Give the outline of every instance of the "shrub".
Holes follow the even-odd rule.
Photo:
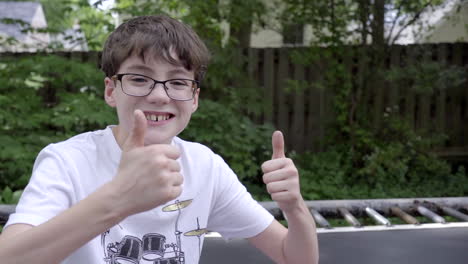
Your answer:
[[[351,144],[333,145],[326,152],[315,154],[307,153],[295,156],[301,175],[301,182],[303,194],[306,199],[343,199],[426,197],[463,196],[468,195],[468,178],[462,166],[453,171],[449,163],[438,158],[431,150],[436,143],[441,141],[441,138],[427,135],[422,136],[407,127],[404,121],[396,119],[391,119],[384,122],[388,125],[381,130],[368,135],[360,140],[368,144]]]
[[[97,70],[95,65],[80,62],[56,56],[37,55],[19,58],[2,58],[0,76],[0,105],[0,139],[2,143],[0,147],[0,187],[8,186],[14,190],[23,188],[28,183],[34,160],[38,152],[45,146],[50,143],[59,141],[81,132],[97,129],[115,121],[113,110],[106,106],[102,99],[103,93],[102,81],[103,75]]]

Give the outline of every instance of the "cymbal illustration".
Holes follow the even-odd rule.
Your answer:
[[[182,201],[177,201],[173,204],[168,205],[162,208],[162,211],[165,212],[177,211],[178,210],[186,207],[191,204],[192,200],[192,199],[188,200]]]
[[[184,233],[184,236],[200,236],[209,232],[208,230],[203,228],[204,229],[197,229],[189,231]]]

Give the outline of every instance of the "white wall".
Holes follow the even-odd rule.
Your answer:
[[[459,12],[455,12],[453,9],[448,15],[448,16],[440,20],[429,33],[421,38],[418,42],[430,43],[453,42],[468,42],[468,2],[462,6]]]

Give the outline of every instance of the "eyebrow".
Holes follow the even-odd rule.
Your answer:
[[[154,69],[143,64],[135,64],[128,67],[128,70],[142,71],[146,73],[146,74],[150,74],[154,72],[155,71]],[[176,67],[168,71],[169,76],[170,75],[181,74],[189,74],[193,73],[189,71],[182,67]]]
[[[190,74],[191,72],[186,70],[185,68],[179,67],[168,71],[169,74]]]
[[[136,65],[132,65],[127,68],[130,70],[140,70],[145,72],[150,73],[152,72],[152,68],[149,67],[145,65],[141,64],[134,64]]]

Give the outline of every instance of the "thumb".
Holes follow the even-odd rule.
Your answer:
[[[275,131],[272,136],[272,148],[273,150],[272,159],[284,158],[285,157],[284,148],[284,139],[283,135],[281,131]]]
[[[147,123],[146,118],[143,113],[142,111],[138,109],[134,111],[134,124],[132,129],[127,137],[126,141],[124,142],[123,149],[125,151],[129,151],[137,147],[141,147],[144,146],[144,140],[146,132],[147,127]]]

